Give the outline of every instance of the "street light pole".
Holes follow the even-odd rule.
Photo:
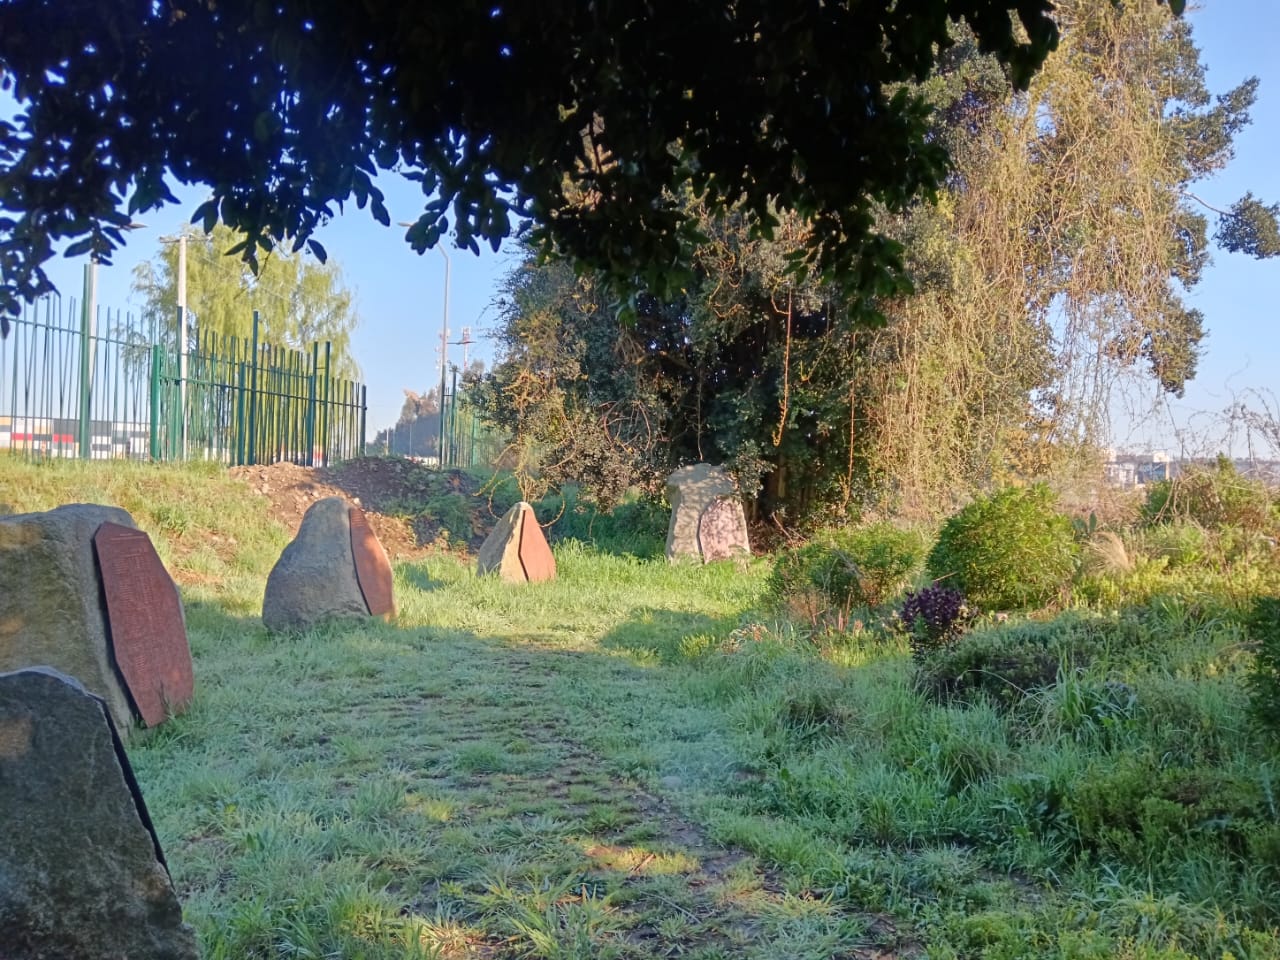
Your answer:
[[[444,466],[444,455],[445,399],[448,335],[451,261],[442,244],[438,244],[435,248],[445,260],[445,277],[443,315],[441,338],[441,379],[439,400],[440,428],[438,450],[438,464],[442,471]],[[414,227],[415,223],[399,220],[398,225],[404,227]]]
[[[167,243],[176,243],[178,247],[177,272],[177,301],[178,317],[177,332],[179,356],[179,387],[178,391],[180,434],[182,457],[186,459],[187,451],[186,397],[188,374],[188,356],[189,322],[187,307],[187,244],[188,238],[185,232],[181,232],[175,237],[161,237],[161,241]]]
[[[445,426],[446,422],[445,409],[445,400],[448,336],[450,281],[451,263],[448,255],[441,246],[435,247],[445,259],[445,277],[443,319],[441,347],[440,427],[438,453],[439,457],[439,468],[443,471],[445,464]]]

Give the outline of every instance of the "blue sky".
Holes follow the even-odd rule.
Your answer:
[[[351,208],[316,234],[354,289],[362,321],[352,345],[368,386],[370,434],[397,419],[405,388],[422,391],[439,380],[438,351],[443,310],[444,260],[435,250],[418,257],[403,240],[403,229],[380,227],[366,212]],[[1280,339],[1274,333],[1280,296],[1280,263],[1218,252],[1191,300],[1206,316],[1209,335],[1199,373],[1182,400],[1159,400],[1151,389],[1118,408],[1114,424],[1117,443],[1131,448],[1201,446],[1203,433],[1215,430],[1212,415],[1250,389],[1280,389]],[[1216,206],[1226,207],[1248,189],[1269,203],[1280,198],[1280,0],[1209,0],[1190,14],[1213,92],[1222,93],[1252,74],[1262,79],[1252,124],[1237,137],[1235,162],[1215,180],[1198,185],[1197,193]],[[459,340],[465,325],[479,341],[471,354],[491,361],[494,346],[481,335],[497,321],[491,305],[500,277],[511,264],[511,254],[483,249],[481,256],[451,249],[450,340]],[[203,198],[199,189],[179,192],[180,203],[142,217],[147,227],[134,232],[112,267],[99,270],[99,303],[128,309],[131,267],[155,254],[159,237],[176,231]],[[422,203],[415,185],[387,175],[380,180],[393,221],[415,219]],[[59,259],[51,264],[51,276],[65,295],[79,295],[82,264]],[[452,363],[459,361],[461,347],[450,347]]]
[[[1212,264],[1188,300],[1205,314],[1208,336],[1196,379],[1188,386],[1184,398],[1153,403],[1153,389],[1133,411],[1117,410],[1116,440],[1130,447],[1163,447],[1175,453],[1182,442],[1194,454],[1206,447],[1206,435],[1221,435],[1215,415],[1250,390],[1280,390],[1280,342],[1277,310],[1280,306],[1280,258],[1264,261],[1216,250]],[[1195,186],[1196,193],[1213,205],[1226,208],[1248,190],[1268,204],[1280,201],[1280,32],[1280,3],[1275,0],[1205,0],[1190,16],[1211,91],[1221,94],[1251,75],[1261,79],[1251,123],[1235,140],[1236,160],[1217,177]]]

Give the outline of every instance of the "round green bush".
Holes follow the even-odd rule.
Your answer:
[[[931,577],[961,591],[972,604],[983,610],[1018,609],[1041,605],[1057,595],[1072,578],[1079,554],[1070,519],[1056,510],[1056,496],[1043,484],[1022,488],[1006,488],[975,501],[947,520],[926,563]]]

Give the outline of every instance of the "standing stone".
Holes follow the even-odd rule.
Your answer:
[[[104,703],[73,679],[45,668],[0,674],[0,811],[4,811],[0,840],[0,956],[7,960],[197,960],[194,934],[185,924],[151,821]]]
[[[668,477],[666,491],[672,510],[666,545],[666,555],[669,560],[685,557],[715,559],[719,557],[707,557],[700,542],[700,524],[705,511],[720,500],[727,501],[741,518],[740,537],[733,533],[733,541],[729,546],[712,536],[715,551],[731,550],[724,557],[739,549],[750,551],[746,536],[745,516],[732,481],[722,468],[704,463],[680,467]],[[709,531],[714,528],[717,535],[728,529],[722,520],[717,519],[722,508],[717,508],[717,513],[713,514]]]
[[[339,496],[316,501],[305,513],[295,538],[286,548],[268,576],[264,597],[262,618],[268,628],[275,631],[303,630],[331,619],[367,618],[371,616],[369,605],[362,590],[353,553],[350,509],[346,500]],[[364,536],[357,529],[357,539],[363,542]]]
[[[511,508],[502,518],[482,544],[478,555],[477,574],[482,575],[497,572],[505,582],[516,583],[548,581],[555,578],[556,572],[555,560],[530,504],[522,501]]]
[[[111,522],[101,524],[93,537],[103,588],[113,659],[137,715],[150,727],[164,722],[170,714],[183,712],[194,694],[194,674],[182,605],[177,589],[145,532]]]
[[[132,707],[110,652],[107,620],[102,601],[102,586],[93,541],[94,534],[105,521],[134,529],[132,518],[121,508],[75,503],[42,513],[11,515],[0,518],[0,672],[45,665],[73,677],[106,703],[120,736],[126,736],[135,719]]]
[[[699,519],[698,532],[699,545],[704,562],[710,562],[750,553],[749,542],[744,511],[740,502],[736,498],[715,500],[705,509]]]
[[[352,552],[358,583],[370,615],[386,619],[394,615],[393,574],[386,554],[362,510],[353,504],[348,510]]]

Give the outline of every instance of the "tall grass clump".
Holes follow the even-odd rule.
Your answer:
[[[1141,510],[1142,519],[1148,524],[1193,523],[1207,529],[1230,527],[1263,531],[1273,529],[1276,523],[1273,499],[1265,483],[1241,475],[1231,460],[1220,455],[1213,464],[1189,467],[1177,477],[1152,484]]]
[[[926,547],[923,536],[916,530],[900,528],[886,521],[862,526],[822,530],[805,545],[784,550],[777,558],[766,588],[774,605],[807,622],[811,626],[844,627],[855,607],[876,607],[892,599],[904,590],[920,572]]]
[[[1253,713],[1260,725],[1272,735],[1280,735],[1280,597],[1261,597],[1256,599],[1248,621],[1249,635],[1257,646],[1254,666],[1248,679]]]

